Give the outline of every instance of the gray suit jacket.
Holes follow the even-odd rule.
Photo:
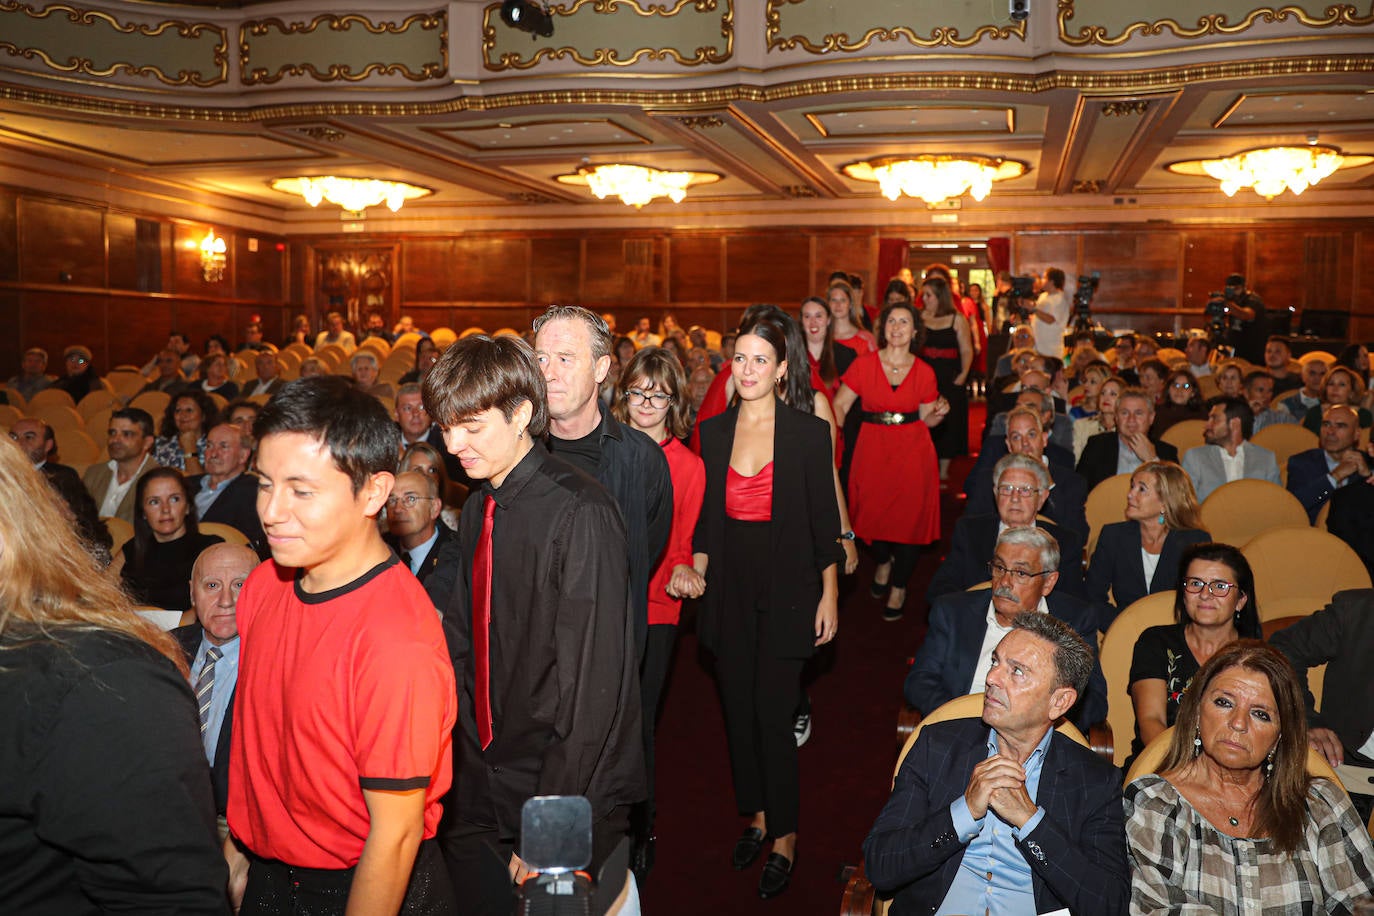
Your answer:
[[[113,474],[107,461],[89,466],[83,476],[83,483],[94,501],[98,510],[102,504]],[[138,478],[160,466],[149,457],[141,471],[135,476],[134,480],[119,505],[115,516],[131,524],[134,522],[135,497]]]
[[[1199,504],[1205,500],[1210,493],[1227,482],[1221,456],[1221,446],[1204,445],[1190,449],[1183,454],[1181,464],[1192,480]],[[1283,486],[1274,452],[1247,441],[1244,445],[1244,478],[1267,480],[1279,486]]]

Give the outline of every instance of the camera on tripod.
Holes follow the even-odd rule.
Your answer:
[[[1100,274],[1097,270],[1088,275],[1080,275],[1077,279],[1077,283],[1073,300],[1074,332],[1094,332],[1094,324],[1091,314],[1091,304],[1100,283]]]
[[[1006,293],[1007,299],[1007,309],[1014,322],[1021,323],[1029,321],[1032,304],[1036,297],[1034,290],[1035,280],[1032,276],[1013,276],[1011,280],[1011,289]]]

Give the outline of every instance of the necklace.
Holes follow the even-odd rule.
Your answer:
[[[1234,827],[1239,825],[1239,820],[1233,816],[1228,818],[1230,825]]]

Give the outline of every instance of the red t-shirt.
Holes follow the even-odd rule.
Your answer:
[[[705,473],[702,460],[674,437],[670,436],[661,444],[668,462],[674,495],[674,511],[668,543],[650,581],[648,607],[648,624],[679,624],[681,599],[671,597],[666,591],[675,565],[693,566],[692,542],[704,495]]]
[[[362,790],[426,789],[424,838],[434,836],[441,813],[440,801],[452,780],[451,734],[457,710],[454,676],[439,617],[430,598],[408,570],[394,557],[343,587],[312,596],[296,587],[296,570],[267,560],[251,574],[241,590],[236,612],[242,644],[233,723],[227,817],[232,833],[257,855],[306,868],[343,869],[357,864],[371,825]]]

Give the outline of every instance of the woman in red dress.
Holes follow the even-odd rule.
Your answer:
[[[813,295],[802,302],[800,310],[800,323],[806,339],[808,362],[810,366],[812,387],[819,392],[824,392],[831,400],[838,389],[840,376],[843,370],[837,367],[837,360],[832,333],[832,321],[827,302]],[[846,348],[846,354],[852,362],[853,352]]]
[[[834,406],[841,422],[851,409],[859,409],[862,421],[849,480],[849,507],[856,536],[870,543],[878,564],[872,590],[878,598],[888,589],[886,620],[901,619],[907,583],[919,557],[920,547],[940,539],[938,462],[929,429],[941,423],[950,410],[949,402],[938,394],[934,370],[917,356],[924,328],[910,301],[887,305],[880,317],[880,350],[860,357],[844,375]]]
[[[837,280],[831,283],[827,292],[827,300],[832,319],[832,336],[834,343],[847,347],[860,356],[874,351],[878,347],[872,334],[863,329],[859,309],[853,289],[847,282]]]

